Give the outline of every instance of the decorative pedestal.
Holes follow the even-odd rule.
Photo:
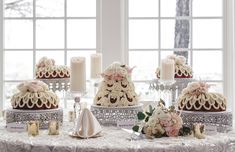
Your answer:
[[[192,124],[197,123],[201,123],[206,125],[215,126],[217,127],[217,131],[220,132],[227,132],[231,130],[232,130],[232,112],[226,112],[228,111],[222,112],[200,112],[186,111],[182,111],[182,114],[181,114],[184,124],[189,127],[192,127]]]
[[[70,78],[58,78],[56,79],[37,79],[40,80],[47,84],[50,90],[54,91],[52,92],[59,91],[63,91],[61,90],[68,91],[70,87]]]
[[[107,107],[92,105],[91,107],[91,111],[97,119],[102,125],[111,126],[116,126],[118,121],[123,120],[121,121],[136,120],[137,122],[137,113],[141,111],[143,111],[142,106],[142,104],[138,104],[140,105],[125,107]]]
[[[59,109],[43,110],[25,110],[11,109],[7,109],[6,112],[6,124],[14,122],[20,123],[24,123],[24,124],[31,120],[39,121],[39,125],[40,129],[47,129],[48,127],[48,123],[52,120],[54,120],[60,122],[62,126],[63,120],[63,111],[60,107]]]
[[[187,87],[187,84],[196,80],[193,79],[191,78],[175,78],[175,83],[174,83],[171,85],[164,86],[163,84],[160,84],[160,80],[158,79],[154,79],[154,80],[150,82],[150,86],[149,89],[158,90],[156,91],[170,90],[172,94],[172,102],[175,102],[177,98],[184,88]]]

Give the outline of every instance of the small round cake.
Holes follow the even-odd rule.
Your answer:
[[[183,56],[178,56],[174,54],[172,55],[167,56],[167,59],[170,59],[174,61],[175,63],[175,78],[192,78],[193,76],[192,72],[192,68],[188,65],[186,63],[186,58]],[[156,77],[159,78],[160,78],[160,71],[161,71],[159,67],[156,70]]]
[[[36,66],[36,79],[45,79],[62,78],[70,78],[70,71],[69,67],[62,65],[55,65],[55,63],[54,59],[49,59],[46,57],[42,57],[44,58],[41,58]]]
[[[207,84],[203,82],[191,82],[193,83],[189,83],[187,87],[184,89],[183,90],[181,95],[179,96],[178,101],[178,106],[179,110],[194,111],[212,112],[216,112],[225,111],[226,109],[226,99],[222,94],[218,93],[208,92],[208,84]]]
[[[57,95],[53,92],[49,91],[48,87],[44,82],[36,80],[31,80],[33,81],[27,81],[22,83],[17,86],[17,88],[19,91],[19,92],[13,95],[11,99],[11,102],[13,109],[36,110],[43,109],[53,109],[58,108],[59,103],[59,99]]]
[[[117,62],[113,62],[102,74],[103,80],[100,85],[97,93],[94,100],[94,104],[99,106],[114,107],[132,106],[138,104],[138,98],[136,93],[135,92],[135,88],[133,83],[131,80],[131,74],[133,67],[132,69],[127,66],[128,65],[123,65]]]

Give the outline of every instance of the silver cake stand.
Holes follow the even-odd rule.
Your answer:
[[[188,83],[195,81],[197,80],[190,78],[175,78],[175,83],[174,83],[170,85],[164,85],[160,83],[160,79],[155,79],[151,81],[150,80],[150,84],[149,89],[159,91],[170,90],[172,95],[172,103],[174,103],[179,95],[180,95],[183,89],[187,87]]]
[[[70,78],[55,78],[51,79],[38,79],[38,80],[42,81],[48,85],[49,89],[53,91],[54,92],[59,91],[63,91],[64,107],[67,108],[67,102],[66,93],[70,88]]]
[[[55,78],[51,79],[37,79],[40,80],[47,84],[50,90],[54,91],[53,92],[57,91],[61,91],[65,90],[63,91],[68,91],[70,87],[70,78]]]
[[[13,122],[17,123],[21,123],[25,124],[29,121],[35,120],[33,121],[39,121],[39,128],[44,129],[48,128],[48,123],[53,120],[60,122],[61,126],[63,122],[63,109],[61,108],[57,108],[59,109],[41,110],[25,110],[11,109],[7,109],[6,112],[6,125]]]
[[[186,126],[191,127],[195,123],[200,123],[211,126],[216,126],[218,132],[227,132],[231,130],[232,130],[232,121],[233,123],[232,116],[232,112],[225,111],[223,112],[205,112],[187,111],[182,111],[181,115],[184,123]]]
[[[143,104],[140,104],[135,106],[121,107],[108,107],[93,105],[91,107],[91,111],[97,119],[102,125],[109,126],[116,126],[118,121],[125,121],[132,120],[137,121],[137,113],[144,110],[142,108]]]

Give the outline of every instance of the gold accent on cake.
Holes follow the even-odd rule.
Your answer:
[[[133,83],[131,80],[131,75],[132,69],[131,69],[126,65],[122,65],[118,62],[114,62],[106,69],[102,75],[103,76],[103,80],[100,84],[98,91],[94,99],[94,104],[96,105],[110,107],[117,107],[130,106],[137,105],[138,103],[138,97],[136,93],[135,92],[135,88]]]
[[[188,85],[182,92],[178,99],[178,108],[183,110],[194,111],[211,111],[209,112],[225,111],[226,109],[226,99],[222,94],[218,93],[216,93],[208,92],[208,87],[209,87],[206,83],[200,82],[193,82],[189,84]]]
[[[36,80],[31,80],[33,81],[27,81],[20,84],[17,87],[20,92],[17,93],[12,96],[11,101],[11,102],[13,109],[30,109],[28,110],[35,109],[51,109],[58,108],[59,103],[59,99],[57,95],[49,90],[48,87],[44,82]]]
[[[70,71],[69,67],[68,67],[64,65],[55,65],[55,61],[53,59],[49,59],[46,57],[42,57],[44,58],[41,58],[36,66],[36,77],[37,79],[41,79],[46,78],[44,79],[57,78],[69,78],[70,76]]]
[[[188,65],[186,64],[186,60],[184,56],[178,56],[174,54],[172,55],[167,56],[167,59],[171,59],[175,61],[175,78],[191,78],[193,77],[192,68]],[[160,78],[160,69],[159,67],[157,68],[155,73],[157,78]]]

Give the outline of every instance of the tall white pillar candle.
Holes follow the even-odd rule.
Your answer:
[[[82,93],[86,91],[86,67],[85,58],[83,57],[72,57],[71,60],[71,68],[70,85],[70,91],[75,92],[80,92]]]
[[[102,55],[101,53],[97,53],[95,54],[91,54],[90,59],[91,66],[90,77],[91,79],[95,79],[99,78],[102,71]]]
[[[163,81],[174,81],[175,71],[175,64],[174,60],[170,59],[165,59],[161,60],[161,64],[160,79]]]

